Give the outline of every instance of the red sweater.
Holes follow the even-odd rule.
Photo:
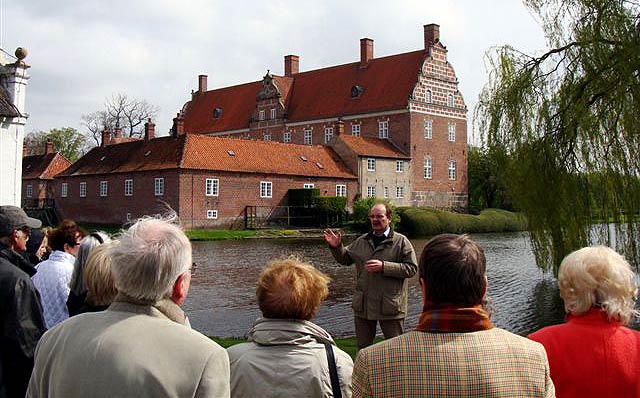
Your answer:
[[[546,350],[550,366],[550,373],[556,389],[556,396],[560,398],[578,397],[582,398],[593,397],[603,398],[608,397],[622,398],[627,397],[640,397],[640,332],[622,326],[617,322],[608,321],[606,313],[597,308],[593,308],[582,316],[569,315],[565,324],[547,327],[529,335],[529,339],[542,343]]]

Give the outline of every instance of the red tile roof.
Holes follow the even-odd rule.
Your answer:
[[[340,135],[339,138],[350,148],[359,155],[366,156],[396,158],[409,159],[411,158],[396,147],[387,139],[383,139],[346,135]]]
[[[268,141],[257,141],[196,135],[188,134],[182,165],[183,169],[194,169],[217,170],[259,173],[324,177],[356,178],[341,161],[336,153],[330,147],[288,144]]]
[[[192,133],[200,133],[225,131],[244,128],[248,127],[252,113],[255,108],[257,94],[262,87],[262,81],[209,91],[202,94],[196,94],[192,100],[185,105],[186,115],[184,122],[185,131]],[[216,107],[222,109],[222,114],[217,118],[213,119],[213,112]]]
[[[150,140],[143,140],[94,148],[59,176],[92,175],[97,174],[172,169],[204,170],[311,176],[321,177],[356,178],[340,160],[336,153],[330,148],[322,146],[309,146],[206,136],[187,134],[176,137],[161,137]]]
[[[408,100],[418,79],[418,74],[426,55],[423,49],[411,52],[373,59],[363,69],[358,62],[298,73],[290,77],[274,76],[274,80],[280,91],[282,100],[287,110],[288,121],[293,122],[407,108]],[[262,87],[262,81],[213,90],[195,96],[193,100],[185,104],[185,131],[192,133],[209,133],[248,128],[252,113],[256,106],[256,96]],[[356,85],[365,88],[359,98],[351,98],[351,88]],[[223,112],[220,118],[214,120],[212,111],[216,108],[221,108]]]
[[[70,166],[72,163],[59,153],[54,153],[26,156],[22,158],[22,179],[52,179],[57,174]]]

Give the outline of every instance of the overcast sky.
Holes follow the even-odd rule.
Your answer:
[[[359,38],[373,38],[375,58],[423,48],[423,24],[439,23],[441,41],[449,51],[449,58],[458,76],[461,91],[469,109],[469,133],[471,137],[471,120],[480,90],[486,81],[485,54],[491,47],[508,44],[529,53],[539,53],[545,46],[543,31],[528,10],[518,0],[465,0],[323,1],[285,0],[255,1],[89,0],[0,0],[2,11],[1,19],[2,47],[11,54],[19,46],[27,48],[30,79],[27,91],[27,132],[69,126],[84,131],[80,116],[102,108],[106,97],[119,92],[151,102],[161,108],[157,123],[157,132],[164,135],[171,126],[171,120],[189,98],[192,89],[197,89],[197,74],[208,74],[208,89],[229,86],[261,79],[269,68],[273,74],[283,75],[283,56],[289,54],[300,55],[300,72],[359,60]]]

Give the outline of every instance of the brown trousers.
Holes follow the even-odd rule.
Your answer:
[[[369,320],[361,317],[355,316],[354,319],[356,339],[357,340],[358,350],[366,347],[372,345],[376,334],[377,323],[379,322],[384,338],[387,339],[401,335],[403,332],[403,327],[404,319],[376,320]]]

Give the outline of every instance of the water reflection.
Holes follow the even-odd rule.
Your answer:
[[[193,327],[207,335],[218,336],[244,336],[256,318],[260,316],[255,297],[255,285],[262,267],[271,259],[296,254],[331,276],[330,295],[321,308],[315,322],[326,329],[335,337],[354,335],[350,303],[355,282],[355,268],[340,266],[334,260],[322,239],[251,240],[212,242],[194,242],[194,259],[200,266],[198,272],[193,278],[190,292],[184,307]],[[534,257],[525,235],[520,233],[506,234],[480,234],[472,236],[485,250],[487,261],[488,294],[494,310],[492,318],[494,324],[519,334],[527,334],[544,326],[562,322],[564,314],[555,279],[550,274],[545,274],[535,266]],[[422,306],[422,298],[416,276],[410,280],[409,299],[409,313],[405,325],[407,330],[415,328]],[[428,240],[418,239],[411,241],[419,255]]]

